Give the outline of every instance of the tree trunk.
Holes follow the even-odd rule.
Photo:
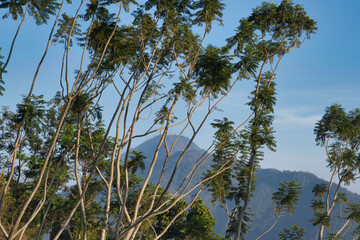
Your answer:
[[[280,217],[281,212],[280,211],[277,215],[277,218],[276,219],[270,228],[263,233],[259,236],[255,239],[257,240],[269,232],[275,225]]]
[[[317,239],[322,240],[323,238],[324,225],[320,225],[319,238]]]
[[[237,230],[236,235],[234,239],[236,240],[240,240],[242,224],[242,221],[244,217],[246,210],[248,206],[251,195],[251,185],[253,177],[253,173],[255,162],[256,153],[256,149],[253,149],[251,158],[250,163],[250,168],[248,178],[247,186],[247,190],[244,204],[240,212],[239,211],[238,225],[236,229]]]

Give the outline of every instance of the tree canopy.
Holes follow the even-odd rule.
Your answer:
[[[204,44],[214,24],[221,24],[225,2],[220,0],[149,0],[145,1],[125,0],[58,1],[31,0],[0,0],[0,14],[19,22],[7,54],[0,62],[0,94],[6,91],[7,69],[13,51],[17,51],[16,42],[25,21],[33,21],[42,29],[49,29],[47,43],[33,75],[27,80],[32,84],[16,109],[2,108],[0,119],[1,186],[0,191],[0,235],[2,239],[42,239],[46,233],[53,239],[222,239],[213,231],[215,220],[199,195],[207,189],[212,192],[212,203],[219,201],[230,217],[226,238],[242,239],[251,228],[251,212],[248,206],[254,189],[256,170],[264,156],[264,149],[275,151],[276,144],[273,125],[274,107],[276,103],[275,78],[279,65],[286,55],[298,48],[317,30],[316,22],[308,16],[303,6],[284,0],[279,4],[265,2],[253,9],[250,15],[239,20],[239,24],[232,36],[222,36],[226,45]],[[221,102],[241,85],[241,79],[255,81],[254,90],[250,92],[248,106],[251,113],[242,120],[216,119],[211,125],[215,130],[213,142],[204,156],[187,161],[189,171],[181,174],[181,181],[175,183],[174,179],[178,177],[193,142],[211,120],[214,113],[221,110]],[[327,137],[335,138],[334,152],[330,152],[332,167],[341,175],[344,182],[352,181],[354,172],[352,162],[355,158],[354,152],[346,151],[347,161],[337,160],[336,142],[350,139],[348,143],[358,149],[353,140],[359,129],[358,111],[343,115],[347,121],[343,127],[325,118],[317,127],[317,142]],[[52,100],[33,93],[38,86],[38,73],[44,70],[49,49],[56,49],[58,56],[58,70],[49,80],[57,86]],[[281,185],[278,192],[274,193],[275,213],[292,212],[300,189],[295,182],[288,182]],[[160,136],[151,148],[151,157],[133,149],[135,145],[150,136]],[[183,146],[181,153],[174,157],[172,153],[176,143],[183,134],[189,136],[190,141]],[[113,100],[111,106],[102,106],[102,98],[109,93]],[[349,219],[357,219],[356,205],[349,205]],[[211,167],[203,173],[198,169],[211,160]],[[169,140],[170,132],[178,132],[173,141]],[[103,113],[107,114],[108,120],[103,120]],[[41,28],[48,23],[51,28]]]

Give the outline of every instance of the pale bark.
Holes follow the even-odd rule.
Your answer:
[[[3,67],[0,69],[0,73],[4,72],[10,60],[14,47],[17,37],[20,31],[21,27],[26,20],[32,17],[33,16],[26,18],[26,16],[28,9],[30,3],[28,2],[26,5],[25,9],[24,14],[25,15],[21,16],[21,21],[17,29],[12,41],[9,52],[8,56],[5,62]]]
[[[27,200],[22,208],[18,217],[10,233],[9,234],[9,240],[12,240],[16,231],[25,212],[31,201],[32,200],[41,184],[46,168],[47,165],[51,155],[56,143],[58,137],[66,116],[66,114],[70,108],[70,102],[69,102],[66,107],[63,114],[53,140],[49,148],[48,153],[46,157],[37,182],[35,186]]]
[[[340,229],[336,232],[334,237],[337,237],[344,229],[352,219],[348,218],[350,219],[347,219],[347,220]]]
[[[280,217],[281,212],[280,211],[277,215],[277,216],[274,222],[270,227],[270,228],[266,230],[266,231],[256,238],[256,240],[257,240],[266,234],[270,231],[271,231],[271,229],[275,226],[277,222]]]
[[[244,203],[241,207],[241,211],[239,213],[237,221],[238,221],[236,229],[236,234],[234,239],[239,240],[240,240],[241,236],[242,222],[243,219],[249,203],[251,195],[251,190],[253,178],[253,171],[255,164],[256,152],[257,151],[253,149],[252,155],[251,155],[249,172],[247,180],[247,184],[246,195],[244,201]]]
[[[79,174],[79,154],[80,146],[81,126],[81,119],[80,114],[82,113],[78,113],[77,124],[77,131],[76,142],[75,161],[75,176],[78,189],[80,197],[82,194],[83,192],[82,185]],[[85,199],[85,194],[82,198],[81,196],[81,208],[83,225],[83,239],[86,240],[87,240],[87,222],[86,218]]]

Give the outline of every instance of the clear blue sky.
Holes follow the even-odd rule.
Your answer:
[[[276,153],[266,152],[262,167],[295,170],[308,171],[328,180],[329,173],[326,167],[324,149],[315,146],[313,130],[315,122],[322,116],[326,107],[334,103],[342,104],[348,111],[360,106],[360,32],[359,28],[360,20],[360,0],[354,0],[341,1],[335,0],[299,0],[293,2],[302,4],[310,16],[317,21],[318,30],[311,40],[306,41],[301,48],[290,53],[282,63],[278,71],[277,80],[278,103],[276,107],[275,120],[276,139],[278,147]],[[21,95],[27,92],[36,66],[43,52],[48,32],[30,22],[25,24],[15,48],[15,52],[7,69],[9,73],[5,75],[6,89],[4,96],[0,98],[0,105],[7,105],[14,107],[19,101]],[[240,19],[249,15],[252,9],[262,2],[258,0],[228,0],[223,18],[225,26],[219,26],[215,24],[206,43],[217,45],[222,45],[225,38],[231,36]],[[220,118],[224,115],[228,115],[231,120],[238,122],[246,118],[247,108],[244,104],[254,82],[244,82],[242,87],[235,90],[232,94],[221,106],[224,112],[218,114],[213,118]],[[52,97],[56,90],[53,86],[58,86],[58,80],[53,80],[54,70],[58,76],[59,66],[59,46],[51,46],[47,60],[40,74],[35,93],[45,93],[47,98]],[[13,25],[12,20],[0,20],[0,40],[1,54],[6,55],[17,23]],[[198,145],[205,148],[212,137],[212,131],[206,131],[197,141]],[[360,183],[349,188],[360,193]],[[39,49],[34,55],[34,49]],[[281,2],[274,0],[275,4]]]

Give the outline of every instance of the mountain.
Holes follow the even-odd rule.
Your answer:
[[[190,139],[186,137],[181,136],[177,139],[176,136],[168,136],[166,143],[170,155],[168,159],[166,160],[167,151],[164,145],[160,148],[157,161],[154,168],[154,172],[149,182],[158,182],[165,160],[167,161],[166,166],[164,171],[165,173],[162,179],[162,186],[165,186],[168,182],[171,176],[172,171],[176,165],[177,161],[186,148],[189,143]],[[201,160],[206,152],[193,143],[191,143],[178,166],[171,185],[169,189],[170,192],[175,192],[186,176],[193,168],[194,164],[197,160]],[[144,152],[142,153],[146,158],[145,163],[146,169],[149,169],[152,160],[154,156],[155,151],[160,140],[160,137],[155,137],[135,147],[135,150]],[[198,168],[197,173],[202,173],[211,166],[211,159],[208,159]],[[190,186],[193,186],[202,179],[200,174],[196,174],[192,180]],[[145,176],[140,173],[137,173],[142,177]]]
[[[272,193],[276,191],[280,182],[286,180],[294,180],[301,184],[302,190],[299,199],[299,201],[292,216],[287,215],[281,216],[276,226],[266,235],[261,239],[278,239],[278,234],[284,227],[289,228],[295,224],[306,229],[305,239],[310,240],[315,238],[318,228],[313,226],[309,220],[313,218],[313,213],[311,209],[311,201],[313,197],[312,189],[314,185],[323,183],[328,184],[328,182],[317,177],[314,174],[306,172],[286,171],[281,171],[273,169],[259,169],[257,173],[256,188],[250,206],[256,216],[253,221],[252,232],[249,234],[247,239],[254,239],[267,229],[275,219],[275,214],[270,211],[273,209],[271,199]],[[341,188],[340,192],[346,193],[349,202],[360,203],[360,195],[350,192],[344,188]],[[345,221],[340,219],[332,218],[331,223],[331,227],[334,231],[339,229]],[[342,214],[345,207],[339,203],[334,209],[332,213],[338,214],[341,209]],[[348,232],[343,239],[355,239],[350,233],[356,228],[352,227]],[[329,232],[327,231],[324,236]]]
[[[277,190],[280,182],[286,180],[294,180],[301,184],[302,188],[299,201],[292,216],[286,215],[282,216],[274,228],[261,239],[265,240],[278,239],[278,233],[284,228],[289,228],[295,224],[306,229],[305,239],[310,240],[315,238],[317,230],[310,221],[313,217],[311,207],[311,201],[313,197],[312,189],[315,184],[324,183],[328,182],[323,180],[308,172],[285,171],[281,171],[274,169],[258,169],[257,174],[256,189],[251,200],[250,207],[254,215],[253,220],[251,233],[247,235],[246,239],[255,239],[272,225],[276,216],[272,211],[273,210],[271,196]],[[191,143],[183,158],[174,177],[173,182],[169,189],[170,192],[175,192],[182,181],[191,170],[198,159],[202,159],[206,151],[201,149],[195,143]],[[173,169],[179,157],[187,146],[188,146],[190,139],[182,136],[176,140],[176,136],[168,136],[167,141],[168,149],[170,149],[172,144],[176,141],[167,162],[164,175],[162,181],[162,186],[166,185],[171,175],[166,170]],[[228,218],[224,210],[218,204],[210,205],[211,195],[206,189],[200,196],[209,207],[216,221],[215,229],[217,233],[224,235],[228,222]],[[140,144],[135,150],[142,151],[147,158],[145,161],[146,168],[148,169],[153,158],[155,150],[160,140],[159,136]],[[161,174],[164,161],[166,157],[166,149],[163,145],[159,150],[158,161],[155,165],[153,176],[157,176],[150,179],[151,182],[158,182],[158,178]],[[350,202],[356,203],[360,203],[360,195],[352,193],[343,188],[340,191],[345,193]],[[211,158],[209,158],[198,168],[198,173],[205,172],[211,165]],[[345,220],[336,219],[332,219],[331,225],[331,229],[335,230],[340,228]],[[191,187],[196,183],[201,180],[201,174],[195,174]],[[350,234],[354,228],[353,226],[348,232],[343,239],[345,240],[355,238]],[[342,206],[342,213],[345,207],[340,204],[334,208],[333,213],[339,213]]]

